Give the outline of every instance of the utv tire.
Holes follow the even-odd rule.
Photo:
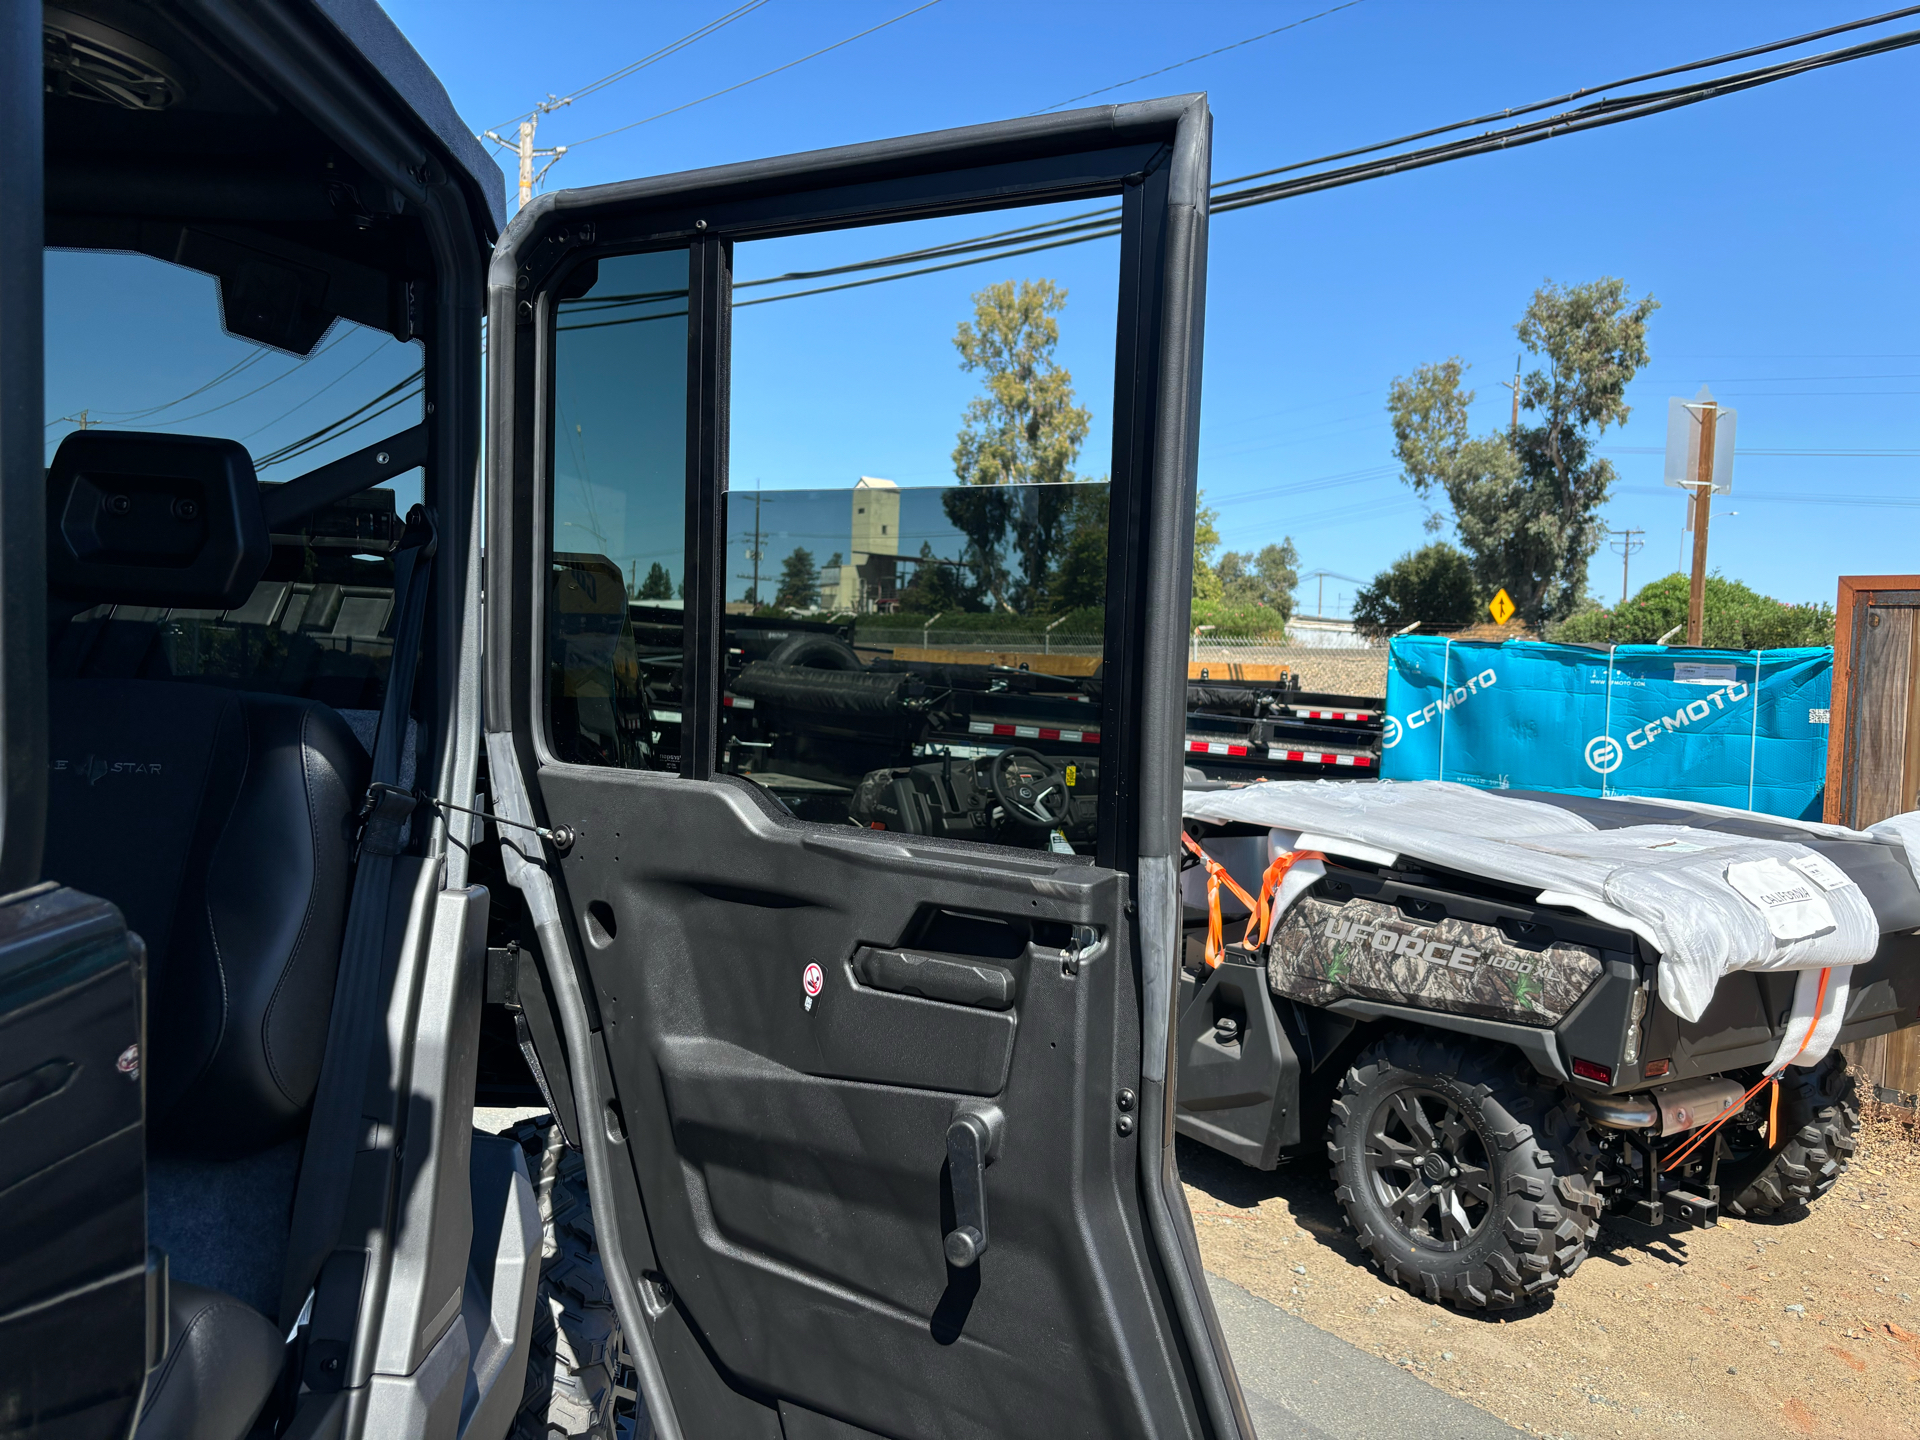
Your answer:
[[[1860,1110],[1856,1083],[1839,1052],[1833,1052],[1811,1068],[1788,1067],[1782,1076],[1778,1108],[1779,1133],[1786,1141],[1776,1149],[1754,1135],[1755,1149],[1746,1157],[1738,1153],[1742,1141],[1750,1139],[1744,1132],[1733,1139],[1738,1155],[1722,1164],[1719,1177],[1728,1215],[1743,1217],[1772,1215],[1807,1205],[1828,1192],[1847,1169],[1856,1150]],[[1765,1114],[1769,1094],[1764,1090],[1755,1097],[1755,1105]]]
[[[1448,1037],[1391,1034],[1360,1053],[1340,1084],[1329,1119],[1328,1147],[1336,1193],[1363,1248],[1387,1279],[1424,1298],[1470,1309],[1501,1309],[1541,1298],[1580,1265],[1597,1230],[1603,1200],[1591,1181],[1600,1156],[1577,1103],[1505,1048]]]
[[[598,1252],[583,1158],[566,1144],[552,1115],[519,1122],[507,1133],[522,1146],[533,1182],[543,1231],[540,1271],[526,1379],[521,1404],[507,1434],[522,1438],[606,1438],[633,1434],[634,1389],[621,1329]]]
[[[813,633],[803,633],[790,636],[778,643],[767,656],[766,664],[794,666],[835,671],[859,671],[863,668],[858,653],[848,644],[836,636]]]

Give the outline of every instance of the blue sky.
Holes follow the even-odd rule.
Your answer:
[[[1667,397],[1707,385],[1741,413],[1735,485],[1712,529],[1714,566],[1786,600],[1832,600],[1836,575],[1917,569],[1917,69],[1911,49],[1623,126],[1218,217],[1212,229],[1201,480],[1230,546],[1247,550],[1292,534],[1306,569],[1366,578],[1424,539],[1421,507],[1395,475],[1383,403],[1391,379],[1455,353],[1471,363],[1479,429],[1505,424],[1515,322],[1537,284],[1617,275],[1662,302],[1651,329],[1652,364],[1629,390],[1633,419],[1604,442],[1622,475],[1607,522],[1645,530],[1634,585],[1676,568],[1683,503],[1660,483]],[[1029,113],[1315,14],[1329,3],[1068,4],[1037,0],[946,0],[852,43],[729,94],[648,120],[900,15],[915,0],[771,1],[694,45],[543,120],[538,143],[574,145],[547,183],[576,186]],[[1854,18],[1870,8],[1829,2],[1566,5],[1364,0],[1285,32],[1096,96],[1088,104],[1205,89],[1215,113],[1215,176],[1233,176]],[[942,483],[971,382],[950,343],[971,291],[992,280],[1051,277],[1070,289],[1060,350],[1095,421],[1082,473],[1104,472],[1114,300],[1110,242],[855,292],[738,313],[733,484],[822,488],[876,473],[912,486]],[[476,127],[501,124],[550,92],[565,94],[718,18],[730,0],[646,4],[392,0],[388,8]],[[918,239],[868,232],[742,247],[743,277],[904,248]],[[407,374],[406,348],[394,346],[257,442],[289,438],[337,398],[356,406]],[[171,372],[127,391],[122,409],[165,399],[202,377],[201,357],[170,355]],[[288,393],[334,377],[374,342],[369,335],[312,365]],[[1603,551],[1590,576],[1598,594],[1619,596],[1620,560]],[[50,369],[49,418],[91,397],[58,395]],[[934,236],[1000,227],[958,220]],[[1328,581],[1331,611],[1355,586]],[[97,298],[68,291],[76,319]]]

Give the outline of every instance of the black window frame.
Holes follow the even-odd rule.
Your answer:
[[[716,780],[721,711],[732,257],[735,242],[1057,203],[1119,199],[1120,250],[1104,657],[1097,865],[1132,872],[1137,857],[1165,855],[1178,822],[1180,741],[1185,710],[1185,645],[1150,644],[1145,617],[1188,610],[1197,434],[1210,119],[1202,96],[1187,96],[913,137],[538,197],[511,222],[489,278],[490,364],[514,385],[514,410],[490,406],[490,438],[489,570],[508,565],[518,584],[488,591],[489,654],[486,695],[490,730],[512,730],[533,767],[574,765],[553,753],[546,716],[546,621],[557,311],[567,276],[582,262],[620,254],[686,248],[689,252],[685,600],[680,777]],[[1142,771],[1143,758],[1165,753],[1172,763]],[[1163,410],[1177,418],[1168,435],[1157,424]]]

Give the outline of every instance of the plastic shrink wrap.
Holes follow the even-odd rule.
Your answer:
[[[1379,864],[1401,856],[1534,891],[1542,904],[1568,907],[1640,935],[1660,955],[1659,996],[1671,1011],[1690,1022],[1701,1018],[1721,977],[1737,969],[1832,971],[1817,1026],[1798,1062],[1807,1065],[1826,1049],[1846,1004],[1847,968],[1873,957],[1879,942],[1878,919],[1857,885],[1823,856],[1799,843],[1748,838],[1676,823],[1600,830],[1570,810],[1438,780],[1368,784],[1317,781],[1261,783],[1228,790],[1187,791],[1182,809],[1191,820],[1269,827],[1271,848],[1302,848]],[[1795,1046],[1808,1034],[1814,990],[1804,982],[1797,992]],[[1913,816],[1883,824],[1906,825],[1904,845],[1913,842]]]

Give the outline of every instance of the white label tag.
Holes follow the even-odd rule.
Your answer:
[[[1835,891],[1854,884],[1848,876],[1824,856],[1817,853],[1794,859],[1789,864],[1813,880],[1825,891]]]
[[[1728,883],[1762,913],[1773,937],[1785,941],[1801,940],[1833,929],[1835,922],[1831,908],[1810,879],[1776,858],[1730,864],[1727,873]]]
[[[1679,683],[1713,685],[1732,683],[1737,680],[1735,663],[1676,662],[1674,666],[1674,682]]]
[[[1830,708],[1823,707],[1821,708],[1810,708],[1808,712],[1808,724],[1813,725],[1830,725]]]

